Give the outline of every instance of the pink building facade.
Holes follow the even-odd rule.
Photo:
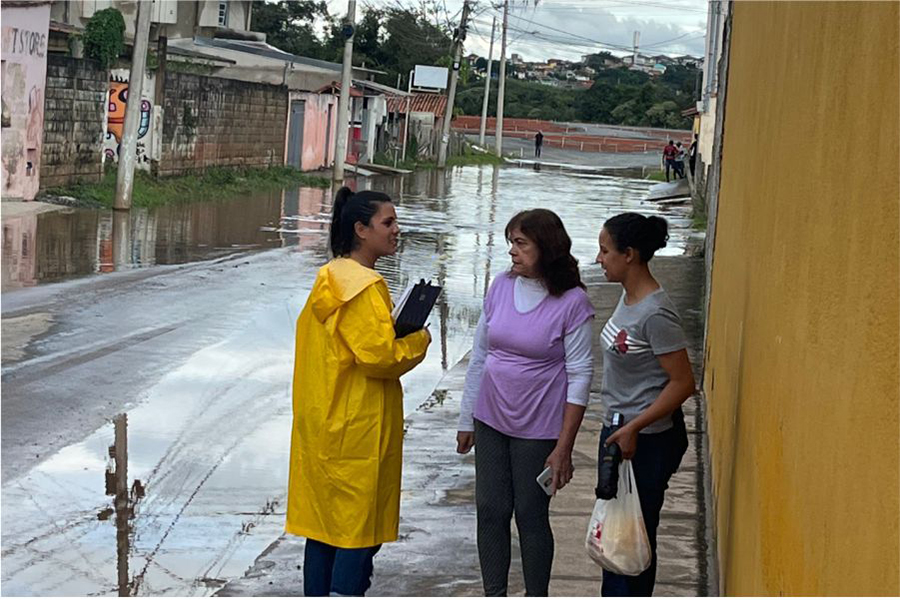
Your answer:
[[[329,93],[291,91],[289,95],[288,122],[287,121],[284,164],[306,171],[328,168],[333,164],[336,123],[338,112],[338,97]]]
[[[2,6],[2,92],[2,194],[4,199],[33,200],[38,192],[40,180],[40,163],[43,134],[44,107],[50,3],[37,1],[29,2],[3,1]]]

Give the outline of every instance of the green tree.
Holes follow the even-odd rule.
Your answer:
[[[646,124],[653,127],[672,128],[676,128],[680,126],[682,120],[678,106],[675,102],[670,100],[655,104],[648,109],[645,113],[647,120]]]
[[[427,65],[437,65],[439,60],[451,53],[451,38],[447,33],[428,20],[424,14],[396,8],[384,9],[382,25],[384,32],[381,43],[383,60],[378,67],[387,72],[385,84],[395,85],[398,73],[405,79],[416,64]]]
[[[697,77],[701,72],[697,69],[693,67],[678,65],[669,65],[665,72],[660,78],[660,82],[676,92],[679,92],[693,96],[695,88],[697,84]]]
[[[462,60],[460,64],[460,68],[458,78],[458,86],[464,86],[468,85],[471,79],[471,68],[467,61]],[[436,66],[441,66],[452,70],[452,61],[450,55],[444,55],[436,62]]]
[[[254,0],[252,8],[252,29],[266,34],[268,43],[286,52],[300,56],[324,59],[334,59],[326,51],[326,46],[315,32],[315,25],[319,19],[330,20],[326,3],[321,0],[280,0],[276,2],[267,2],[263,0]]]
[[[643,116],[637,107],[637,103],[635,99],[631,99],[617,106],[611,113],[615,123],[619,124],[636,126],[641,124]]]
[[[599,70],[593,81],[609,83],[616,85],[627,85],[638,86],[650,81],[650,76],[646,73],[619,67],[620,68],[611,68]]]
[[[609,83],[601,82],[595,82],[591,88],[583,92],[579,99],[578,111],[580,119],[588,122],[605,123],[613,123],[612,110],[623,101],[621,88]]]

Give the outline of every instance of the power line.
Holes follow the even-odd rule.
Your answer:
[[[689,36],[698,34],[698,33],[702,34],[702,37],[705,37],[705,31],[701,32],[697,30],[689,32],[687,32],[674,38],[673,38],[659,42],[648,44],[643,44],[639,47],[644,48],[651,48],[666,44]]]
[[[545,4],[540,8],[543,10],[562,11],[581,10],[590,8],[594,9],[605,10],[609,8],[630,7],[638,7],[643,6],[655,8],[661,8],[679,12],[690,12],[706,14],[707,8],[695,8],[690,6],[667,3],[659,1],[639,0],[586,0],[583,2],[562,2],[550,4]]]
[[[542,46],[547,46],[571,52],[575,48],[582,48],[596,50],[606,45],[568,38],[563,38],[545,33],[536,31],[530,32],[517,27],[510,26],[510,30],[523,34],[519,37],[531,36],[534,44]],[[654,52],[683,52],[682,48],[654,48]],[[705,34],[699,34],[693,38],[684,38],[684,42],[705,37]],[[617,45],[612,48],[621,51],[622,47]],[[477,24],[487,27],[487,24],[482,21]],[[630,53],[633,49],[629,46],[626,51]],[[479,37],[486,39],[482,33]]]
[[[522,33],[517,37],[513,40],[507,43],[507,46],[510,46],[515,43],[523,37],[524,33]],[[535,4],[532,10],[532,14],[531,18],[527,21],[533,24],[534,15],[537,8],[537,2],[535,2]],[[526,5],[526,9],[527,11],[527,7]]]
[[[537,25],[544,29],[564,34],[572,37],[573,38],[584,40],[598,45],[602,45],[619,49],[626,50],[626,51],[631,49],[630,47],[613,44],[596,40],[577,34],[556,28],[543,24]],[[515,18],[521,20],[523,19],[515,15],[509,15]]]
[[[521,33],[524,35],[531,34],[532,36],[542,38],[548,41],[560,41],[564,43],[575,45],[586,46],[583,43],[579,44],[568,39],[579,40],[598,46],[625,52],[632,52],[633,46],[617,44],[594,39],[550,26],[525,19],[517,15],[510,14],[510,16],[520,21],[526,21],[534,26],[557,33],[562,34],[569,37],[560,39],[557,35],[554,40],[550,35],[540,32],[526,30],[520,26],[510,25],[509,28]],[[698,31],[693,32],[688,32],[670,40],[666,40],[645,45],[645,47],[656,47],[687,36]],[[657,51],[665,51],[665,48],[657,48]],[[704,31],[701,36],[706,36]]]

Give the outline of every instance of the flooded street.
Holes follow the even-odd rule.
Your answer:
[[[215,203],[189,204],[121,213],[72,209],[7,220],[3,223],[3,385],[2,584],[4,595],[210,595],[229,579],[240,575],[282,531],[291,423],[290,389],[295,322],[326,253],[332,191],[302,188]],[[643,200],[652,182],[595,175],[489,167],[465,167],[446,172],[427,171],[400,178],[359,179],[356,187],[382,190],[394,197],[403,232],[398,254],[378,263],[394,295],[411,280],[430,279],[445,289],[430,319],[434,341],[424,362],[403,379],[407,416],[428,399],[438,382],[468,351],[485,292],[493,276],[509,267],[504,225],[517,210],[540,207],[556,211],[566,225],[587,281],[603,280],[593,262],[603,220],[626,210],[666,215],[672,239],[660,255],[679,255],[693,242],[688,205],[664,209]],[[124,426],[115,453],[114,415],[127,412],[127,461],[123,456]],[[116,500],[116,457],[120,464],[119,496]]]

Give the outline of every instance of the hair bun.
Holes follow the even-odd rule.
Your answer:
[[[649,231],[649,237],[651,242],[655,249],[664,248],[667,244],[669,238],[668,229],[668,222],[663,218],[655,215],[647,217],[647,223]]]

